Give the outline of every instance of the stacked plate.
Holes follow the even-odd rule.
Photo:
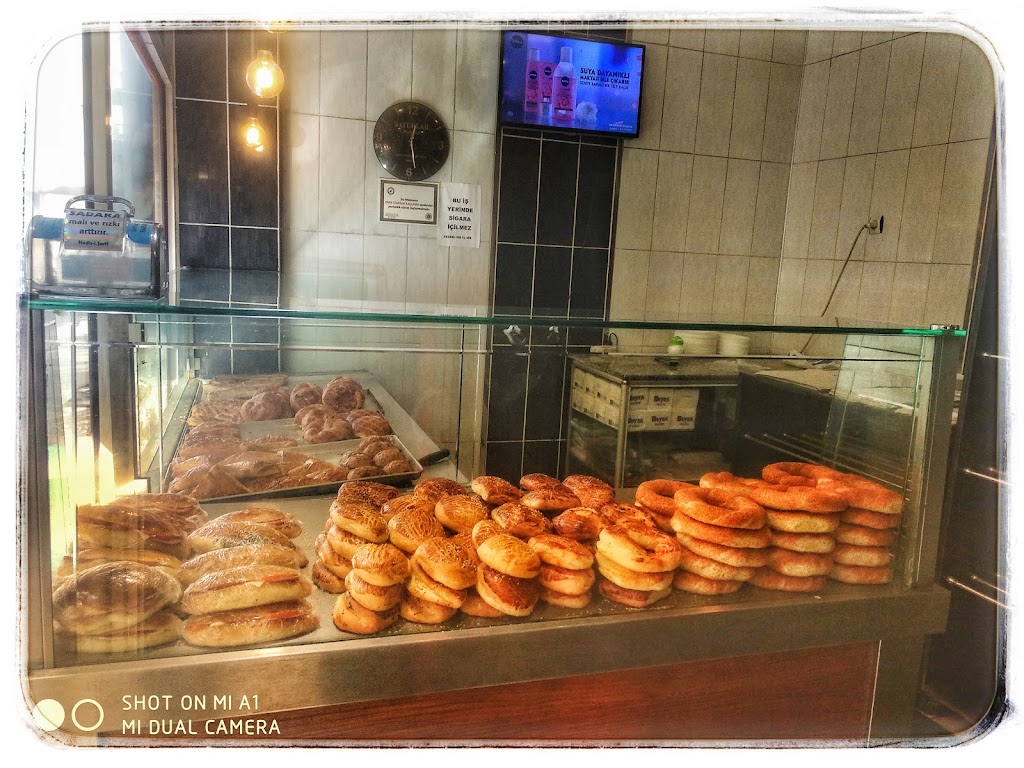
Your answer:
[[[684,353],[688,355],[714,355],[718,353],[719,339],[720,334],[716,331],[690,330],[678,330],[673,333],[683,339],[684,345]]]
[[[748,354],[750,345],[750,338],[746,335],[727,333],[721,333],[718,342],[718,354],[729,356],[743,356]]]

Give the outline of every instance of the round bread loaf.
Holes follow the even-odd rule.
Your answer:
[[[597,539],[601,530],[609,524],[595,509],[587,507],[574,507],[560,513],[552,519],[553,528],[558,534],[567,538],[579,541],[591,541]]]
[[[540,587],[534,578],[520,578],[506,574],[483,563],[479,567],[476,588],[480,597],[493,608],[506,615],[518,617],[524,617],[530,615],[539,599]]]
[[[282,566],[260,564],[238,566],[202,576],[186,588],[181,600],[181,609],[192,614],[204,614],[257,606],[277,602],[298,600],[309,596],[313,591],[313,586],[309,579],[296,569]]]
[[[424,542],[430,539],[444,536],[445,532],[444,528],[429,508],[429,501],[426,507],[407,508],[399,512],[389,519],[387,524],[391,543],[405,552],[411,554]]]
[[[477,575],[477,559],[469,554],[463,545],[449,538],[436,537],[428,539],[418,546],[414,555],[417,562],[431,578],[452,589],[463,590],[475,584]]]
[[[452,618],[458,609],[424,600],[407,592],[401,599],[399,610],[401,617],[414,623],[430,625],[439,625]]]
[[[542,562],[568,569],[588,569],[594,564],[594,555],[592,550],[575,540],[558,535],[545,533],[530,538],[527,542]]]
[[[471,531],[477,523],[489,517],[489,509],[479,496],[464,493],[441,496],[436,502],[433,511],[434,516],[444,527],[456,533]]]
[[[531,579],[538,575],[541,563],[540,559],[525,541],[507,533],[499,533],[489,537],[477,545],[477,554],[483,564],[506,575],[522,579]]]
[[[592,594],[589,589],[578,594],[567,594],[542,586],[540,592],[540,601],[557,607],[575,609],[582,609],[589,605],[592,601]]]
[[[353,570],[357,575],[373,585],[385,587],[402,583],[409,574],[409,560],[405,553],[393,545],[386,543],[366,543],[357,548],[351,558]]]
[[[332,617],[336,627],[341,631],[355,634],[366,635],[378,633],[392,626],[399,616],[399,605],[385,612],[375,612],[359,604],[349,593],[345,592],[338,596],[333,609]]]
[[[674,569],[661,572],[641,572],[626,568],[605,555],[599,550],[596,554],[597,569],[602,577],[625,589],[636,591],[658,591],[671,586],[674,573]]]
[[[86,568],[62,580],[53,590],[52,605],[54,619],[66,630],[75,634],[111,634],[138,624],[162,609],[177,602],[182,594],[182,588],[177,579],[160,569],[132,561],[111,561]]]
[[[518,502],[510,502],[500,505],[491,511],[491,516],[507,533],[524,539],[552,531],[551,521],[539,511]]]

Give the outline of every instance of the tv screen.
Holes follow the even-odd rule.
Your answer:
[[[504,31],[502,40],[500,124],[512,126],[529,126],[632,138],[638,136],[644,49],[643,45],[587,40],[566,36],[517,31]]]

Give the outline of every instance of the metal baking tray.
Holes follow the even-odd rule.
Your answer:
[[[366,479],[397,487],[409,485],[420,476],[425,467],[447,458],[450,453],[446,448],[422,457],[413,456],[396,434],[379,437],[389,442],[401,451],[412,467],[410,471],[397,474],[374,476]],[[324,494],[337,491],[345,480],[315,484],[219,497],[210,497],[198,500],[202,503],[243,501]],[[290,450],[337,465],[340,458],[343,454],[356,448],[364,438],[356,438],[350,440],[303,446]],[[169,468],[165,486],[170,484]]]

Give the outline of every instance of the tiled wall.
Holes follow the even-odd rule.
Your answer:
[[[281,98],[282,173],[282,292],[291,304],[308,308],[422,313],[459,312],[486,313],[493,244],[491,232],[499,33],[484,29],[376,27],[371,29],[337,28],[294,30],[280,36],[281,56],[288,84]],[[418,352],[414,350],[460,347],[461,340],[430,329],[396,334],[393,330],[364,328],[330,332],[312,327],[292,327],[288,338],[296,346],[357,346],[369,351],[322,353],[295,349],[285,354],[284,364],[290,371],[369,370],[441,447],[454,448],[461,422],[463,448],[480,445],[483,356]],[[435,107],[448,127],[452,143],[448,161],[429,183],[450,181],[480,184],[482,197],[480,248],[440,246],[436,227],[378,221],[379,178],[391,178],[380,165],[372,148],[372,131],[379,114],[392,103],[413,98]],[[459,456],[465,473],[473,472],[480,457],[472,450]],[[405,353],[372,352],[385,344],[407,349]]]
[[[251,94],[245,82],[245,70],[258,48],[276,49],[276,40],[268,33],[197,27],[174,32],[175,129],[176,133],[178,208],[178,261],[185,271],[182,277],[182,295],[217,301],[277,304],[279,253],[277,105],[275,100],[259,100]],[[229,343],[276,342],[277,324],[223,321],[198,324],[195,331],[202,374],[211,375],[228,371],[239,373],[277,369],[277,352],[249,349],[228,350]],[[264,151],[256,152],[243,143],[243,124],[255,114],[268,134]],[[186,270],[197,268],[226,271],[197,280]]]
[[[973,274],[976,239],[994,109],[994,87],[991,67],[975,43],[948,33],[810,32],[808,36],[794,152],[777,308],[779,319],[795,316],[820,317],[847,255],[853,254],[824,317],[899,324],[948,323],[963,325]],[[882,234],[863,234],[852,247],[858,230],[869,218],[885,215]]]
[[[633,38],[648,43],[641,137],[625,142],[620,183],[611,307],[611,318],[668,321],[771,321],[784,230],[786,201],[806,35],[801,31],[737,30],[665,26],[634,29]],[[617,330],[620,348],[649,351],[663,351],[669,332]]]

